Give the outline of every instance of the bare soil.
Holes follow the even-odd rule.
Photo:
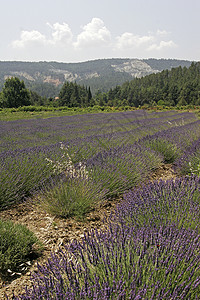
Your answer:
[[[90,231],[93,228],[102,229],[106,228],[106,219],[110,216],[111,211],[115,209],[116,205],[122,201],[122,199],[117,199],[110,201],[106,201],[96,209],[87,214],[87,215],[83,222],[74,218],[64,219],[52,216],[41,210],[37,203],[29,201],[16,205],[5,211],[0,212],[0,218],[6,220],[10,220],[27,226],[39,239],[43,243],[44,247],[42,255],[36,259],[36,257],[29,258],[29,260],[22,266],[22,270],[16,274],[15,270],[11,270],[10,276],[6,280],[0,278],[0,299],[7,299],[6,294],[10,300],[13,298],[13,293],[16,295],[23,293],[25,286],[31,286],[30,274],[37,270],[37,263],[42,264],[50,257],[51,252],[58,252],[59,248],[75,239],[81,240],[83,236],[84,232]],[[172,169],[172,165],[163,164],[161,167],[154,172],[149,179],[152,181],[161,179],[162,180],[166,180],[177,177]]]

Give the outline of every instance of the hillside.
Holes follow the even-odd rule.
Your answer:
[[[170,70],[166,69],[156,74],[151,74],[142,78],[137,78],[128,82],[126,82],[120,86],[116,86],[115,88],[110,90],[107,94],[104,94],[100,97],[103,98],[105,103],[109,102],[109,106],[115,106],[119,103],[123,103],[123,105],[136,106],[136,107],[141,106],[145,104],[156,105],[179,106],[192,105],[200,105],[200,62],[195,63],[193,62],[189,68],[179,66]]]
[[[93,93],[97,92],[99,90],[105,92],[114,87],[134,78],[138,78],[167,69],[180,66],[185,67],[183,66],[189,67],[191,63],[190,61],[169,59],[146,59],[142,60],[136,59],[122,59],[102,59],[84,62],[76,63],[41,62],[31,62],[9,61],[0,61],[0,89],[3,86],[5,79],[11,76],[16,76],[25,81],[27,87],[37,92],[42,96],[50,97],[56,95],[58,91],[65,81],[76,82],[81,85],[90,86]]]

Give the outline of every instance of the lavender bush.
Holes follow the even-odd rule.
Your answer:
[[[14,203],[18,202],[33,194],[34,190],[35,191],[45,183],[47,179],[50,175],[50,170],[44,160],[42,153],[39,149],[25,149],[20,151],[11,151],[5,154],[1,155],[0,160],[1,167],[0,174],[1,172],[0,181],[0,209],[3,209]]]
[[[98,183],[93,181],[92,176],[92,170],[88,171],[84,162],[79,162],[76,166],[73,162],[68,152],[68,148],[63,145],[63,143],[60,143],[60,147],[63,153],[60,160],[56,161],[46,158],[48,165],[52,168],[52,172],[58,176],[59,180],[52,182],[52,185],[49,185],[48,188],[44,188],[42,192],[38,197],[43,208],[47,211],[58,216],[64,217],[75,216],[82,217],[95,205],[96,205],[105,198],[105,192],[102,186]]]
[[[159,153],[163,155],[164,161],[167,163],[172,163],[176,161],[182,157],[187,149],[189,149],[193,144],[197,142],[200,137],[200,121],[196,121],[189,124],[184,125],[180,126],[176,126],[156,133],[152,135],[148,135],[138,141],[139,144],[149,147]]]
[[[125,202],[118,209],[116,214],[117,218],[116,222],[126,222],[133,226],[159,226],[163,224],[167,225],[169,223],[176,223],[177,228],[190,228],[195,229],[199,225],[200,205],[200,178],[194,176],[192,177],[188,177],[172,180],[155,182],[142,186],[140,189],[132,191],[131,190],[124,194]]]
[[[174,166],[175,170],[183,175],[190,174],[195,174],[199,176],[200,176],[200,137],[198,140],[194,141],[190,147],[187,147],[183,154],[180,158],[176,160]]]
[[[14,298],[15,299],[92,299],[197,299],[200,291],[200,275],[199,264],[200,236],[194,231],[183,229],[179,230],[173,225],[161,226],[158,228],[145,228],[123,227],[112,225],[107,232],[92,232],[83,238],[82,243],[75,242],[57,255],[52,254],[52,257],[45,266],[38,265],[38,273],[33,276],[33,288],[30,290],[26,290],[25,295]]]
[[[74,216],[81,218],[95,206],[99,205],[105,198],[105,192],[101,188],[101,186],[95,185],[89,180],[79,178],[77,179],[65,179],[56,183],[54,186],[50,186],[41,193],[38,197],[41,207],[46,211],[50,213],[64,218]]]
[[[136,185],[140,182],[144,182],[151,171],[159,166],[163,159],[162,156],[156,153],[150,149],[148,149],[139,145],[127,145],[125,146],[117,147],[113,148],[108,151],[102,151],[87,161],[87,166],[93,170],[92,174],[95,182],[101,182],[102,187],[107,191],[107,197],[112,197],[120,194]]]
[[[170,142],[163,139],[155,138],[156,139],[151,139],[145,143],[145,146],[150,148],[164,156],[164,162],[167,163],[173,163],[177,155],[178,150],[175,144],[169,143]]]
[[[154,184],[149,184],[145,190],[141,188],[136,191],[125,194],[125,200],[116,210],[106,231],[91,231],[83,236],[81,243],[75,240],[70,244],[66,245],[66,249],[52,256],[45,265],[38,265],[38,271],[32,275],[32,289],[26,289],[23,295],[14,298],[15,300],[22,299],[26,300],[31,299],[120,299],[198,299],[200,291],[200,261],[199,208],[199,193],[200,179],[196,177],[188,177],[182,181],[178,179],[175,183],[171,180],[165,183],[161,181]],[[180,223],[180,216],[182,212],[187,220]],[[196,220],[191,224],[191,219],[195,216],[196,211]]]

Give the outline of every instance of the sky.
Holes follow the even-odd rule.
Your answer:
[[[136,58],[140,59],[151,58],[182,59],[194,61],[200,61],[200,0],[69,0],[0,0],[0,61],[39,61],[80,62],[97,59],[116,58]]]

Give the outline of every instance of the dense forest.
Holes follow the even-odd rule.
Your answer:
[[[189,68],[184,67],[172,68],[172,70],[164,70],[160,73],[154,74],[149,75],[142,78],[135,78],[135,79],[125,83],[121,86],[117,86],[113,89],[112,89],[107,93],[102,93],[98,95],[99,100],[103,103],[111,106],[122,105],[127,105],[136,107],[141,106],[145,104],[155,105],[180,106],[191,104],[196,105],[200,105],[200,62],[196,63],[193,62]]]

